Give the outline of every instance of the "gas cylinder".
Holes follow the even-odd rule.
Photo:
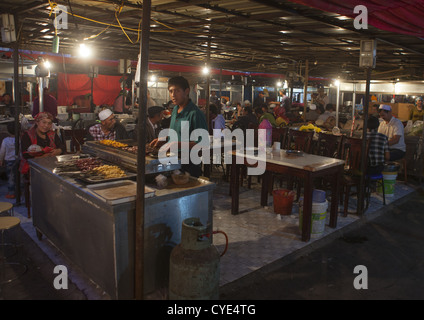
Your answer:
[[[169,290],[169,300],[207,300],[219,298],[220,256],[216,247],[212,245],[212,234],[210,227],[202,225],[198,218],[189,218],[184,220],[182,224],[181,241],[172,251],[170,257]]]

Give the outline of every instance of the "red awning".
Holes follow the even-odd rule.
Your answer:
[[[362,0],[346,0],[342,1],[338,0],[289,0],[289,1],[318,9],[323,11],[341,14],[353,18],[357,17],[359,13],[354,14],[354,8],[359,5],[366,6],[368,13],[368,24],[373,26],[379,29],[395,33],[415,36],[420,37],[424,37],[424,0],[370,0],[366,1]]]

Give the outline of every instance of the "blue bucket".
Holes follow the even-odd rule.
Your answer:
[[[317,189],[314,189],[313,192],[312,197],[312,201],[317,203],[321,203],[326,201],[326,195],[325,191]]]

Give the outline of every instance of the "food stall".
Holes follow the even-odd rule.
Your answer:
[[[134,299],[135,224],[136,190],[135,173],[137,166],[136,145],[129,146],[125,149],[103,144],[93,141],[83,147],[85,154],[59,156],[55,158],[35,158],[29,161],[31,169],[31,194],[34,226],[40,239],[44,235],[92,280],[101,287],[114,299]],[[180,164],[171,163],[172,157],[166,158],[171,162],[163,164],[153,155],[146,155],[144,265],[144,294],[148,294],[167,285],[170,251],[180,242],[182,221],[190,217],[196,217],[212,229],[212,193],[215,185],[207,180],[191,178],[186,184],[178,185],[168,176],[172,171],[179,168]],[[101,171],[105,166],[114,167],[120,174],[103,179],[100,174],[93,175],[94,167]],[[167,178],[167,185],[160,188],[153,182],[159,173]]]

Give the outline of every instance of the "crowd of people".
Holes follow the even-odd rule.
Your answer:
[[[190,87],[187,80],[181,76],[169,79],[168,86],[170,101],[162,106],[158,106],[149,94],[145,132],[146,149],[158,148],[165,143],[175,144],[179,150],[185,146],[190,149],[200,141],[181,141],[182,121],[189,121],[189,133],[196,129],[209,129],[209,134],[222,136],[222,130],[228,128],[232,130],[239,129],[260,128],[262,123],[266,123],[266,128],[272,128],[290,124],[291,102],[284,90],[280,90],[281,103],[268,105],[265,100],[263,92],[259,92],[252,107],[251,101],[238,102],[229,122],[224,117],[219,106],[219,99],[212,90],[209,108],[209,126],[205,113],[189,99]],[[66,149],[64,142],[53,129],[57,114],[57,100],[45,90],[44,95],[44,111],[39,113],[38,96],[34,101],[33,111],[34,123],[30,129],[23,132],[21,136],[21,153],[19,158],[15,156],[15,133],[14,122],[8,125],[9,137],[3,139],[0,150],[0,165],[5,165],[8,177],[8,198],[14,198],[14,169],[18,164],[21,174],[28,175],[28,164],[27,160],[36,157],[51,157],[65,153]],[[403,123],[393,115],[392,106],[385,104],[373,104],[368,123],[368,131],[367,138],[370,142],[369,153],[368,174],[383,172],[385,162],[394,161],[404,158],[406,151],[405,136]],[[125,98],[121,95],[117,97],[114,110],[110,108],[105,108],[98,113],[98,123],[89,127],[86,140],[111,140],[138,139],[138,125],[133,133],[128,133],[124,126],[116,119],[115,114],[121,113],[119,107],[125,108]],[[332,128],[335,124],[335,113],[334,106],[330,103],[323,104],[328,99],[320,90],[314,98],[316,108],[309,108],[304,119],[324,128]],[[423,99],[418,96],[414,107],[409,114],[412,121],[423,120],[424,113],[423,106]],[[192,176],[197,177],[201,175],[201,166],[191,163],[183,165],[183,171],[189,172]],[[158,139],[160,131],[164,128],[169,128],[177,131],[177,137],[169,137],[165,141]],[[9,94],[3,94],[3,102],[11,113],[14,112],[13,103]],[[118,101],[122,101],[120,107]]]

